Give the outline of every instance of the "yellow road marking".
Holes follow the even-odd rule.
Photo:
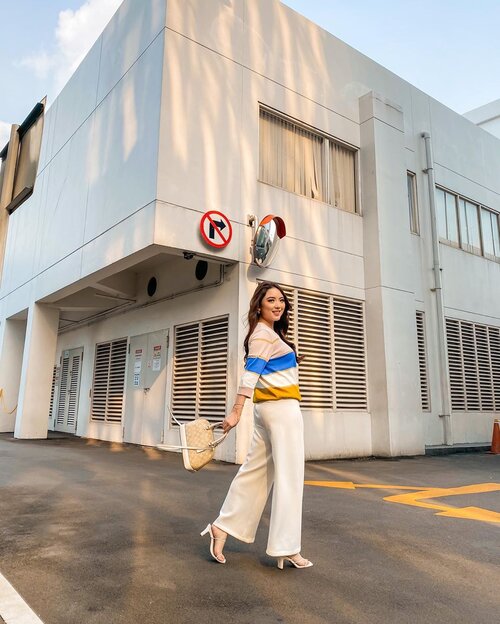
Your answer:
[[[305,485],[310,485],[322,487],[336,488],[345,489],[355,489],[356,486],[351,482],[344,482],[322,481],[305,481]]]
[[[321,487],[326,487],[344,489],[356,489],[360,488],[381,489],[389,489],[412,490],[420,491],[427,488],[423,487],[405,486],[397,485],[364,484],[355,484],[351,482],[317,481],[305,481],[305,485],[311,485]]]
[[[457,508],[443,504],[423,502],[432,499],[460,495],[475,494],[500,491],[500,484],[492,483],[476,484],[451,488],[420,487],[376,484],[356,484],[352,482],[332,481],[305,481],[305,485],[343,489],[388,489],[411,490],[411,492],[384,497],[384,501],[431,509],[435,510],[439,516],[461,518],[485,522],[500,524],[500,513],[476,507]]]

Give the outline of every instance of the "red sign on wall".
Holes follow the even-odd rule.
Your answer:
[[[222,248],[228,245],[232,237],[232,227],[230,221],[223,213],[213,210],[212,210],[205,213],[202,217],[200,223],[200,233],[207,244],[216,248]]]

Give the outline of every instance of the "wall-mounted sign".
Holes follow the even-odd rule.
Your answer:
[[[142,367],[142,349],[136,349],[135,352],[134,364],[133,379],[133,387],[139,387]]]
[[[220,212],[212,210],[205,213],[202,217],[200,223],[200,232],[205,242],[209,245],[216,248],[222,248],[228,245],[232,237],[232,227],[228,218]]]
[[[156,372],[160,371],[161,369],[161,345],[155,345],[157,346],[153,346],[153,353],[152,370]]]
[[[286,229],[285,224],[282,218],[272,215],[267,215],[259,224],[255,233],[252,246],[252,250],[253,262],[260,267],[268,267],[276,255],[280,239],[286,237]]]

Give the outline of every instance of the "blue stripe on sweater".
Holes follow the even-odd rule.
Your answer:
[[[258,357],[248,358],[245,366],[245,370],[259,374],[265,374],[289,369],[295,367],[297,363],[295,353],[291,352],[276,358],[272,358],[268,361]]]
[[[262,373],[268,362],[264,359],[256,357],[254,358],[248,358],[245,365],[245,370],[256,373],[260,375]]]
[[[294,367],[297,365],[295,353],[293,351],[282,356],[275,358],[271,358],[267,363],[262,373],[263,374],[271,373],[289,369]]]

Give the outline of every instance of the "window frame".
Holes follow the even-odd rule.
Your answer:
[[[500,214],[493,210],[482,205],[479,205],[479,218],[482,244],[483,256],[488,259],[498,262],[500,262]],[[485,250],[484,236],[483,229],[483,222],[482,217],[483,213],[488,213],[490,222],[491,223],[492,216],[495,217],[497,236],[498,251],[498,255],[492,254],[486,251]],[[495,251],[495,238],[493,235],[493,246]]]
[[[438,230],[439,242],[452,247],[457,248],[470,254],[500,263],[500,212],[488,207],[481,203],[461,194],[455,192],[439,184],[435,184],[435,190],[447,194],[453,195],[455,200],[455,207],[457,216],[458,238],[458,244],[454,241],[442,237],[439,231],[439,215],[435,214],[438,221]],[[478,221],[480,249],[470,244],[464,240],[462,209],[460,203],[462,201],[475,206]],[[496,216],[497,232],[497,238],[499,245],[499,257],[484,251],[484,236],[482,214],[484,211]],[[436,205],[436,213],[440,209]]]
[[[45,111],[46,97],[41,102],[37,103],[23,122],[17,129],[18,143],[15,147],[15,154],[11,154],[15,161],[15,169],[9,203],[4,207],[11,215],[22,203],[32,195],[36,182],[43,138],[43,130],[45,118]],[[32,161],[27,160],[26,151],[32,156]],[[1,151],[7,150],[8,159],[9,142]],[[18,185],[20,180],[28,184]]]
[[[460,248],[463,250],[478,256],[483,256],[482,230],[480,220],[480,205],[475,202],[470,201],[459,195],[456,195],[456,204],[458,201],[458,220],[459,232]],[[471,229],[470,231],[468,224],[468,206],[474,206],[477,223],[479,238],[479,248],[468,242]],[[463,217],[462,210],[465,216],[465,224],[463,224],[462,219]]]
[[[259,182],[312,201],[317,201],[347,213],[362,216],[360,201],[359,156],[359,148],[347,142],[337,138],[319,129],[269,106],[259,102],[258,125],[258,144],[259,160],[257,181]],[[261,121],[262,112],[308,133],[322,140],[321,159],[322,157],[321,167],[323,179],[322,199],[307,196],[285,187],[274,184],[261,178]],[[330,148],[332,143],[351,152],[354,157],[353,167],[354,203],[354,211],[335,206],[332,200],[332,192],[330,180],[331,174],[330,169],[331,165]]]
[[[420,227],[418,206],[417,195],[417,181],[415,172],[407,170],[407,186],[408,198],[412,197],[412,203],[408,202],[410,225],[410,232],[416,235],[420,235]],[[410,187],[411,185],[411,193],[409,186],[409,180],[411,180]]]

